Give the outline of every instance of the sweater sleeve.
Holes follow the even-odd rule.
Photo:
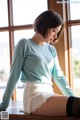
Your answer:
[[[4,110],[8,107],[9,103],[11,97],[15,86],[19,78],[20,74],[23,64],[25,57],[25,45],[24,47],[25,43],[24,45],[25,41],[23,38],[22,40],[20,40],[18,44],[16,46],[14,50],[13,58],[11,67],[10,72],[10,74],[6,88],[3,96],[2,103],[0,105],[0,111]]]
[[[58,58],[57,53],[55,48],[54,53],[54,65],[52,73],[54,80],[64,95],[71,96],[73,96],[74,95],[69,85],[68,84],[66,79],[60,67]]]

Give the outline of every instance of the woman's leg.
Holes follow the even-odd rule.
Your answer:
[[[43,105],[34,112],[30,113],[33,114],[37,115],[50,116],[80,116],[80,98],[76,97],[70,97],[59,95],[54,95],[54,96],[49,98],[47,101],[48,102],[43,103]]]
[[[67,96],[55,95],[54,96],[49,98],[47,101],[48,102],[43,103],[43,105],[34,112],[30,113],[33,114],[39,115],[50,116],[67,116],[66,110],[66,106],[68,98]]]

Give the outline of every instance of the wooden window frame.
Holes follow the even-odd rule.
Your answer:
[[[75,26],[80,25],[80,20],[70,20],[70,6],[67,4],[63,4],[63,12],[64,24],[65,22],[64,26],[65,30],[64,31],[65,45],[65,52],[67,49],[67,53],[66,51],[65,56],[66,70],[66,76],[67,76],[69,81],[68,81],[72,89],[74,89],[73,82],[73,72],[72,57],[72,48],[71,50],[72,46],[71,35],[71,29],[70,31],[71,26]]]

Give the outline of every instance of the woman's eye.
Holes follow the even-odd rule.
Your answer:
[[[54,29],[53,32],[56,32]]]
[[[54,30],[52,31],[56,33],[58,31]]]

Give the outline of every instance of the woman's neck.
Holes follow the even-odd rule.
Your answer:
[[[40,46],[44,45],[45,40],[39,33],[35,33],[33,37],[32,38],[33,41],[37,44],[42,45]]]

